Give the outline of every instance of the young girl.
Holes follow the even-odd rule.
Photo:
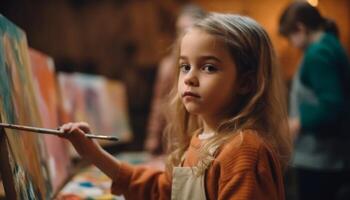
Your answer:
[[[149,115],[149,120],[147,128],[147,136],[145,142],[145,149],[153,154],[163,154],[165,149],[166,144],[163,144],[163,132],[167,125],[165,113],[163,109],[163,105],[166,104],[168,94],[172,87],[173,83],[177,78],[174,74],[177,68],[176,68],[178,61],[177,55],[177,51],[171,49],[171,51],[162,59],[158,68],[154,91],[153,90],[154,95],[152,101],[151,111]],[[198,21],[206,16],[206,12],[198,6],[190,3],[185,5],[181,10],[176,21],[176,29],[177,35],[181,35],[186,29]]]
[[[170,117],[168,132],[170,153],[165,172],[156,170],[130,166],[115,159],[83,134],[89,132],[88,124],[83,123],[72,123],[66,124],[61,128],[75,147],[82,157],[91,161],[112,179],[112,193],[124,196],[128,199],[213,199],[232,199],[249,200],[253,199],[276,200],[284,199],[282,172],[287,164],[290,152],[291,143],[289,138],[284,96],[281,89],[282,83],[275,62],[275,56],[269,37],[262,27],[250,18],[236,15],[213,13],[194,25],[179,39],[178,74],[177,83],[174,87],[169,109]]]
[[[291,93],[291,118],[290,123],[291,131],[296,137],[293,164],[296,167],[299,197],[300,200],[309,199],[350,199],[350,195],[343,197],[338,196],[350,185],[350,140],[349,133],[350,111],[350,67],[348,58],[338,38],[338,31],[336,25],[329,20],[324,18],[317,9],[306,2],[292,2],[285,10],[280,19],[280,32],[290,40],[291,44],[303,51],[304,55],[293,81]]]

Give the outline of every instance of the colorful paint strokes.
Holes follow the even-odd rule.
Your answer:
[[[35,102],[35,94],[33,86],[33,82],[28,53],[28,48],[25,33],[0,14],[0,109],[1,122],[34,126],[42,126],[42,122],[39,114],[39,110]],[[2,174],[13,179],[15,194],[6,194],[9,199],[49,199],[52,194],[52,189],[46,160],[47,152],[42,137],[37,135],[22,131],[5,129],[9,149],[8,158],[11,168],[10,172],[3,172]],[[3,177],[4,181],[7,180]]]
[[[106,135],[115,136],[119,138],[121,142],[126,142],[132,140],[132,134],[129,125],[127,107],[126,91],[124,85],[120,82],[109,80],[101,76],[89,75],[78,73],[71,74],[59,73],[58,76],[58,80],[61,93],[63,110],[63,119],[67,120],[63,122],[76,121],[83,121],[88,122],[91,128],[92,132],[100,133]],[[114,144],[110,142],[100,141],[102,146]]]
[[[73,178],[62,190],[59,194],[57,198],[60,200],[79,199],[104,200],[124,200],[125,197],[112,195],[110,189],[111,183],[112,183],[110,179],[97,168],[93,166],[86,168],[80,172],[75,176]]]
[[[33,77],[35,97],[36,97],[36,101],[42,121],[43,127],[48,128],[57,128],[59,124],[58,114],[59,102],[56,80],[54,63],[52,59],[46,55],[31,48],[29,52]],[[48,153],[46,160],[49,168],[50,178],[53,190],[53,193],[57,193],[69,176],[70,175],[71,161],[69,154],[69,145],[68,141],[56,136],[48,135],[43,135],[44,140]]]

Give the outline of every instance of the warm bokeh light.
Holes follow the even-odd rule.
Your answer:
[[[311,5],[315,7],[318,5],[318,0],[307,0],[307,2]]]

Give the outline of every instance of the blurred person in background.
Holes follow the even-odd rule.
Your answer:
[[[350,70],[349,60],[339,40],[339,33],[336,24],[332,21],[323,17],[317,9],[306,2],[297,1],[290,4],[284,11],[280,18],[279,30],[281,34],[287,38],[293,46],[301,50],[303,55],[300,65],[293,79],[290,100],[290,129],[295,138],[295,149],[293,161],[297,176],[297,187],[300,200],[321,199],[331,200],[336,199],[350,199],[347,195],[350,185]]]

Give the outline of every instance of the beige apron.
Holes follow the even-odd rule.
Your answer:
[[[206,200],[205,188],[204,183],[204,174],[199,176],[196,176],[192,168],[190,167],[174,167],[173,172],[172,188],[171,195],[171,200]]]
[[[206,200],[205,183],[205,174],[198,176],[195,173],[195,168],[193,167],[174,167],[173,169],[171,199],[172,200]],[[210,154],[214,156],[215,150],[216,152],[217,147],[215,147],[211,149]],[[182,161],[184,160],[185,156],[185,154],[182,159]]]

